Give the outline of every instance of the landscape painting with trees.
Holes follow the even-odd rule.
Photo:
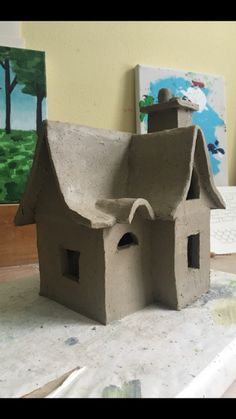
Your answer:
[[[45,53],[40,51],[6,47],[0,47],[0,203],[18,203],[22,196],[32,163],[36,144],[38,136],[42,128],[42,121],[47,118],[46,78],[45,69]]]

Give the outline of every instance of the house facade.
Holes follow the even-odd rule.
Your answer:
[[[181,309],[192,302],[209,289],[210,273],[209,261],[210,255],[210,210],[214,208],[224,208],[224,203],[215,186],[211,172],[206,144],[201,129],[193,125],[160,130],[152,133],[137,135],[58,122],[46,121],[43,136],[38,144],[30,177],[15,219],[16,225],[36,223],[40,274],[40,294],[56,301],[88,317],[105,324],[134,312],[152,303],[159,302],[172,309]]]

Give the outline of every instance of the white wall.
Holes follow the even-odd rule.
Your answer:
[[[44,21],[22,21],[22,33],[26,40],[27,48],[46,52],[46,64],[48,103],[48,119],[57,120],[91,126],[131,132],[135,132],[135,113],[134,67],[139,64],[157,67],[180,69],[197,73],[215,74],[224,76],[225,80],[227,141],[229,176],[229,185],[236,185],[236,41],[236,21],[228,21],[116,21]]]
[[[0,46],[4,46],[15,47],[24,48],[25,46],[25,42],[21,34],[21,22],[17,21],[0,21]]]

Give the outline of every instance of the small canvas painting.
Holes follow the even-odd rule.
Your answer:
[[[0,47],[0,204],[14,203],[18,203],[22,196],[32,163],[36,144],[38,136],[42,128],[42,121],[47,118],[47,104],[46,85],[45,62],[45,52],[24,49],[7,47]]]
[[[208,150],[211,167],[216,186],[224,186],[228,185],[228,177],[226,137],[226,124],[224,86],[224,78],[220,76],[190,72],[179,70],[149,67],[137,65],[135,69],[136,99],[137,133],[147,133],[147,114],[140,112],[140,107],[147,106],[158,103],[157,97],[158,91],[162,88],[167,88],[171,90],[172,95],[187,99],[194,103],[199,105],[199,110],[193,113],[192,120],[194,125],[198,125],[202,130],[204,134]]]

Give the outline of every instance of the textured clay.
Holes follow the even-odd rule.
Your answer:
[[[37,145],[34,161],[25,192],[14,221],[19,226],[36,223],[40,274],[40,294],[50,298],[86,316],[105,324],[134,312],[154,302],[160,302],[172,309],[181,309],[192,302],[209,289],[210,225],[210,209],[224,208],[224,203],[214,184],[209,162],[207,149],[203,134],[199,127],[191,125],[191,114],[198,106],[174,97],[162,91],[160,95],[160,103],[144,109],[149,118],[149,134],[138,135],[92,128],[68,123],[45,121],[43,134]]]

